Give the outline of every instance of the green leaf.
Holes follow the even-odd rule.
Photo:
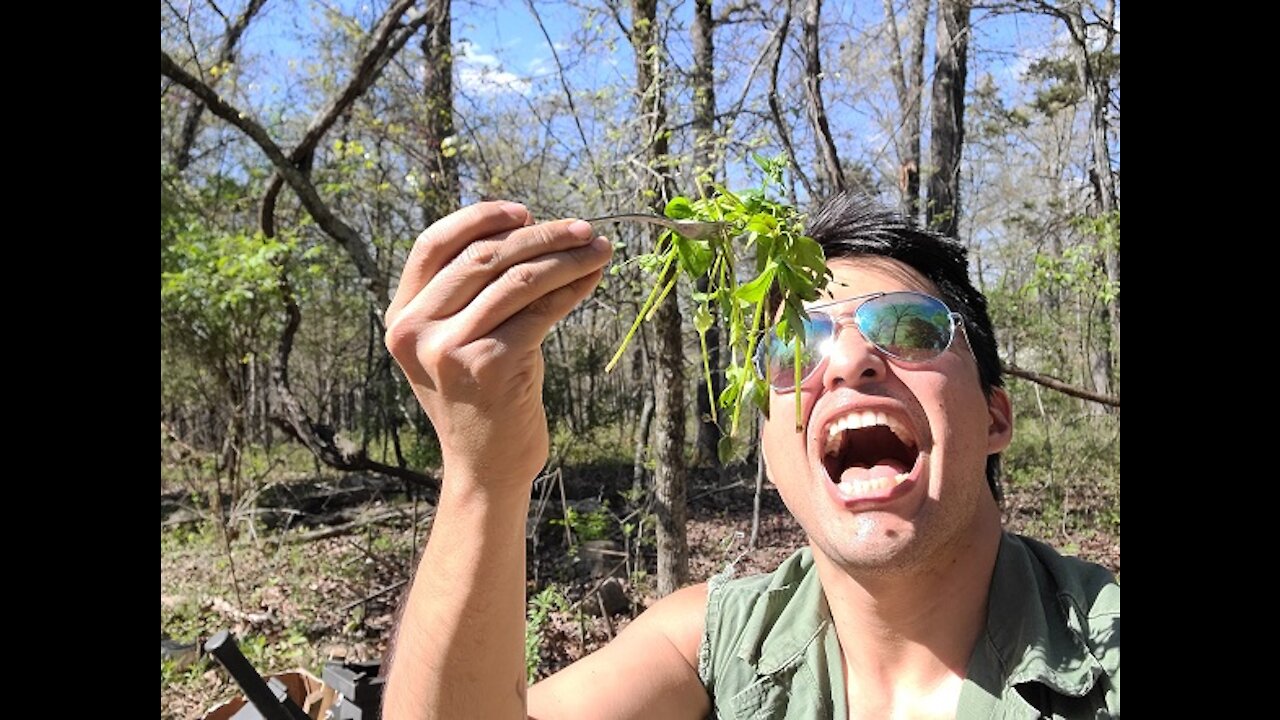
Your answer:
[[[825,270],[825,255],[820,245],[811,238],[802,235],[795,238],[791,250],[791,254],[797,266],[816,271]]]
[[[764,235],[771,235],[778,228],[778,221],[768,214],[758,213],[751,216],[746,225],[747,230]]]
[[[699,334],[705,334],[712,325],[714,320],[713,316],[706,305],[699,305],[695,308],[694,315],[694,326]]]
[[[754,279],[738,288],[734,295],[738,299],[753,304],[759,302],[768,291],[778,269],[777,265],[771,264]]]
[[[718,446],[718,457],[722,465],[727,465],[736,457],[741,446],[731,435],[723,435],[719,441]]]
[[[678,196],[671,199],[667,204],[664,210],[665,217],[676,219],[686,219],[695,217],[695,211],[687,197]]]
[[[681,266],[690,278],[695,278],[704,274],[710,266],[714,256],[708,242],[691,240],[680,235],[673,234]]]

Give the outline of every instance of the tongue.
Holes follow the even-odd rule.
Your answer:
[[[845,469],[841,474],[839,482],[843,483],[872,480],[884,478],[891,478],[910,469],[903,463],[895,459],[887,458],[878,461],[875,465],[868,467],[855,466]]]

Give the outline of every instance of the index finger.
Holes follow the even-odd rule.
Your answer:
[[[523,227],[532,220],[525,205],[506,201],[491,201],[474,204],[454,212],[435,222],[418,236],[405,263],[396,292],[386,312],[387,322],[415,297],[433,276],[465,247],[476,240]]]

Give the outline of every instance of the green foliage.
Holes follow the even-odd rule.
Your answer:
[[[162,330],[174,341],[174,346],[205,360],[244,362],[246,354],[260,349],[259,341],[275,326],[281,305],[280,266],[295,244],[291,241],[264,237],[261,233],[216,234],[197,226],[192,226],[175,233],[170,243],[162,246],[161,304]]]
[[[1085,93],[1084,86],[1080,79],[1075,59],[1068,57],[1047,57],[1032,61],[1023,75],[1027,82],[1041,84],[1031,104],[1033,109],[1047,116],[1052,116],[1062,109],[1075,106],[1084,100]],[[1109,79],[1119,74],[1120,56],[1118,52],[1091,52],[1088,59],[1092,72]]]
[[[265,673],[275,672],[306,664],[310,653],[309,640],[298,628],[289,628],[279,639],[273,642],[264,635],[248,635],[237,640],[242,652],[254,667]]]
[[[1038,398],[1023,384],[1016,384],[1015,404],[1031,411],[1022,413],[1012,443],[1003,455],[1004,482],[1010,489],[1035,498],[1034,506],[1021,508],[1015,529],[1054,542],[1073,537],[1103,534],[1118,536],[1120,523],[1120,423],[1117,417],[1084,413],[1074,400],[1052,393],[1040,392]]]
[[[789,344],[802,335],[803,302],[816,299],[830,277],[820,245],[803,234],[804,216],[793,207],[771,198],[770,191],[781,186],[786,165],[785,158],[767,158],[753,153],[752,158],[763,175],[760,187],[735,193],[716,183],[711,196],[694,200],[681,196],[670,199],[664,211],[668,218],[724,222],[727,228],[720,236],[696,241],[666,230],[661,236],[654,251],[634,258],[641,268],[658,276],[645,302],[606,370],[613,369],[642,321],[650,319],[683,273],[692,282],[707,277],[708,292],[692,294],[695,327],[700,335],[704,380],[710,394],[712,385],[706,336],[716,317],[722,318],[728,331],[730,355],[725,370],[725,386],[718,398],[712,398],[712,421],[720,422],[715,407],[724,408],[730,417],[727,439],[737,435],[742,404],[749,402],[767,412],[768,386],[752,363],[757,344],[771,331]],[[737,451],[737,444],[731,439],[721,443],[722,462]],[[755,263],[743,268],[737,255],[755,249]],[[781,307],[781,321],[773,323],[774,307]],[[796,395],[797,423],[800,415],[800,394]],[[739,282],[744,272],[751,279]]]
[[[162,657],[161,664],[161,690],[163,691],[171,685],[193,683],[207,670],[205,663],[196,662],[181,668],[176,660]]]
[[[1023,290],[1030,292],[1045,290],[1062,290],[1088,297],[1092,297],[1101,302],[1111,302],[1119,293],[1119,283],[1108,279],[1103,261],[1105,254],[1119,250],[1119,211],[1094,218],[1084,216],[1073,218],[1073,224],[1086,235],[1095,238],[1095,242],[1080,243],[1065,249],[1059,257],[1039,252],[1036,257],[1036,272]]]
[[[529,599],[525,632],[525,646],[527,681],[533,684],[538,666],[541,661],[541,649],[545,627],[552,612],[568,612],[570,608],[569,602],[556,584],[550,584],[536,595]]]
[[[607,539],[610,535],[613,524],[613,516],[606,501],[600,508],[584,513],[571,506],[566,508],[565,516],[561,519],[550,519],[549,524],[567,527],[571,530],[577,543],[582,543],[597,540]]]
[[[420,471],[429,468],[439,467],[442,460],[441,450],[438,439],[433,430],[429,430],[424,433],[415,433],[402,439],[402,451],[409,467]]]

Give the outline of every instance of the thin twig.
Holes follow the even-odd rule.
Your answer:
[[[361,604],[377,598],[389,592],[391,592],[407,584],[408,580],[404,579],[396,582],[369,595],[340,607],[337,612],[342,613]]]
[[[564,67],[560,60],[557,50],[532,0],[526,0],[525,4],[534,18],[546,41],[558,70],[558,76],[572,116],[593,174],[600,188],[602,195],[607,193],[607,184],[600,172],[599,167],[591,150],[591,145],[586,136],[573,98],[573,94],[567,83]]]
[[[401,516],[400,510],[394,509],[367,518],[359,519],[328,528],[290,537],[287,542],[294,544],[332,537],[344,534],[364,526],[396,517]]]

